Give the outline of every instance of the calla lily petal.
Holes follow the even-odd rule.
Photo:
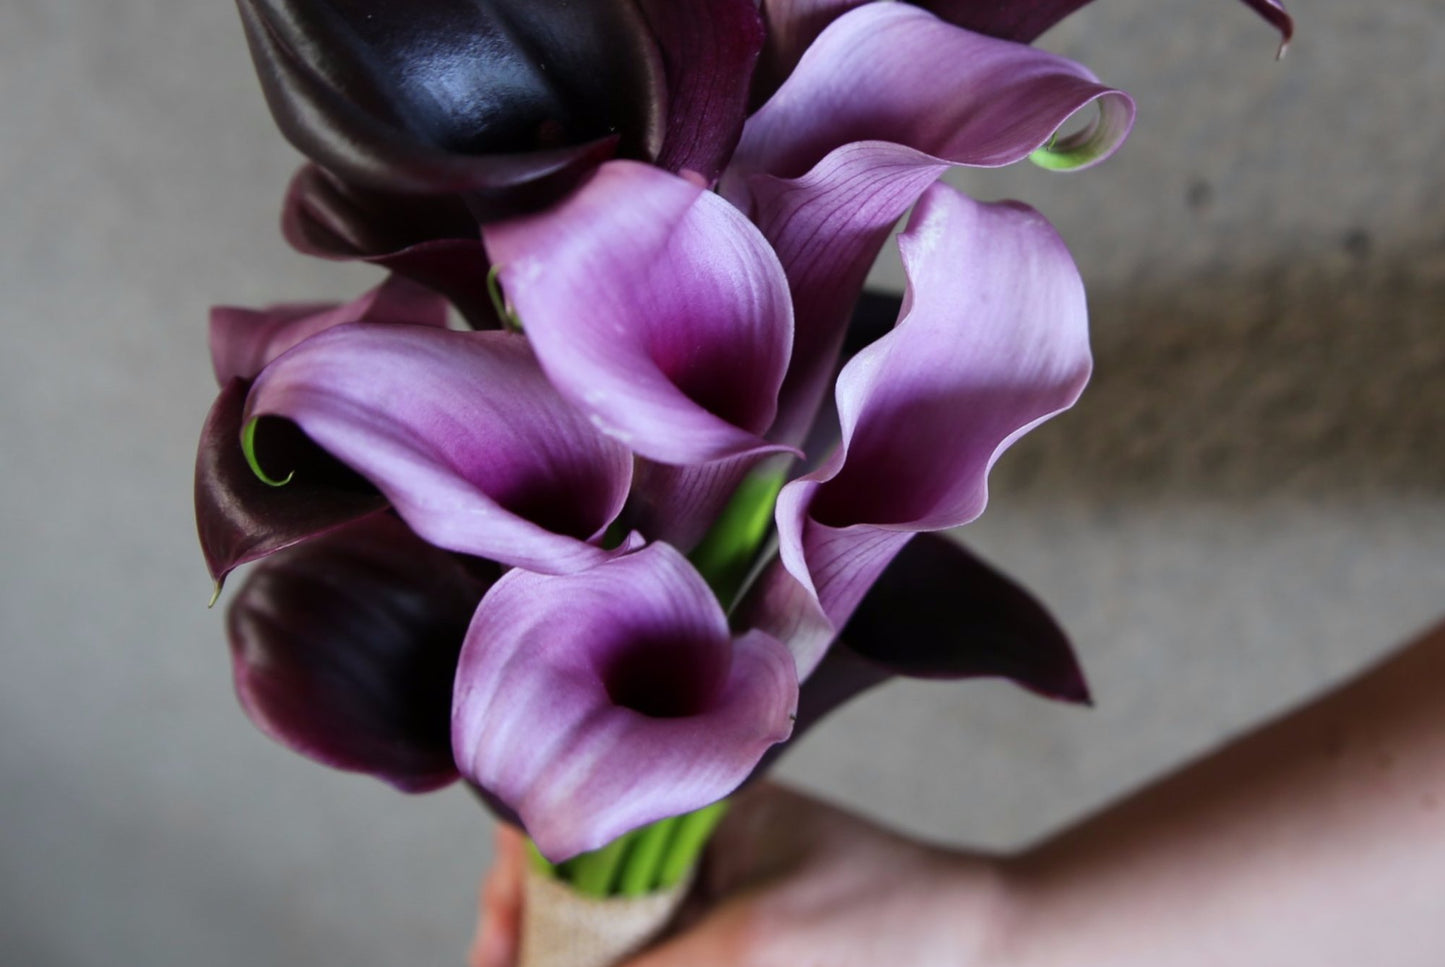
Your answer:
[[[734,163],[720,185],[724,194],[752,215],[783,263],[796,305],[795,346],[770,439],[791,444],[803,438],[832,376],[846,320],[870,267],[896,221],[949,164],[995,166],[1022,160],[1048,142],[1071,115],[1093,103],[1100,106],[1100,120],[1082,134],[1050,149],[1051,163],[1091,163],[1109,155],[1126,137],[1133,118],[1133,102],[1122,92],[1099,85],[1084,67],[1055,55],[959,30],[906,3],[877,3],[844,14],[826,30],[777,94],[748,123]]]
[[[774,449],[759,436],[772,422],[792,343],[792,310],[783,270],[767,241],[738,211],[696,183],[636,162],[611,162],[556,208],[538,215],[485,226],[484,239],[505,290],[547,374],[563,394],[588,413],[598,425],[639,454],[664,463],[699,463]]]
[[[869,590],[843,630],[838,647],[844,647],[892,673],[914,678],[941,679],[1004,677],[1043,697],[1087,705],[1090,692],[1066,635],[1046,608],[1029,592],[944,534],[919,534],[899,553]]]
[[[668,104],[665,137],[656,163],[668,171],[697,171],[708,183],[716,179],[735,146],[747,111],[750,80],[765,37],[764,23],[755,0],[641,0],[640,5],[658,41],[667,83]]]
[[[259,480],[249,467],[238,441],[242,433],[244,408],[250,383],[233,378],[222,390],[209,413],[201,435],[195,470],[194,497],[198,534],[208,569],[218,588],[232,569],[386,508],[386,499],[367,483],[296,432],[266,434],[260,448],[266,465],[285,466],[296,473],[286,487],[273,487]]]
[[[948,165],[907,147],[879,142],[863,142],[837,148],[803,178],[783,180],[761,175],[751,181],[758,226],[774,247],[786,271],[795,306],[795,335],[790,366],[779,394],[778,414],[768,438],[790,444],[803,440],[831,383],[846,324],[869,270],[896,222]]]
[[[665,83],[647,24],[630,0],[575,3],[562,0],[432,0],[403,4],[366,0],[341,5],[321,0],[239,0],[238,5],[264,92],[280,129],[299,150],[347,181],[380,189],[427,194],[465,193],[478,206],[514,207],[516,191],[534,195],[543,185],[560,192],[598,160],[597,149],[615,142],[620,131],[622,152],[652,158],[660,143]]]
[[[662,464],[639,457],[635,464],[633,485],[624,517],[628,524],[653,540],[665,542],[686,553],[691,551],[705,535],[747,474],[763,456],[758,454],[747,455],[700,464],[680,465]]]
[[[843,14],[872,0],[763,0],[761,7],[767,26],[767,38],[755,82],[755,95],[763,99],[771,95],[793,70],[804,52],[827,26]]]
[[[271,557],[250,574],[229,608],[228,627],[236,688],[243,708],[261,731],[301,754],[339,769],[372,774],[405,791],[420,792],[440,787],[458,778],[450,745],[449,702],[458,656],[470,618],[497,569],[484,578],[466,569],[455,557],[420,540],[394,517],[380,514]]]
[[[920,534],[907,544],[876,581],[842,632],[800,687],[798,711],[790,744],[772,747],[753,775],[761,775],[804,734],[837,708],[858,695],[897,676],[936,679],[1003,677],[1045,698],[1089,705],[1089,690],[1067,637],[1047,610],[1029,592],[949,538],[940,534]],[[799,586],[781,567],[763,579]]]
[[[223,306],[213,307],[210,316],[209,341],[213,366],[218,383],[223,386],[233,378],[252,379],[271,361],[293,346],[319,332],[335,326],[358,321],[445,327],[447,319],[446,302],[435,293],[399,276],[391,276],[387,281],[350,303],[342,305],[279,305],[260,310]]]
[[[872,3],[846,13],[824,30],[777,93],[748,120],[724,189],[736,201],[746,189],[737,183],[758,172],[791,179],[804,175],[837,146],[862,141],[884,141],[907,146],[954,164],[992,168],[1020,161],[1048,143],[1071,116],[1090,104],[1097,104],[1102,118],[1087,134],[1089,163],[1098,163],[1121,144],[1132,123],[1134,106],[1127,94],[1101,85],[1088,69],[1059,55],[965,31],[905,3]]]
[[[268,415],[290,418],[317,444],[372,482],[419,535],[441,547],[539,571],[565,571],[597,564],[609,555],[586,540],[596,538],[619,513],[632,475],[630,453],[600,433],[548,385],[523,336],[501,332],[465,333],[408,326],[357,325],[337,327],[309,339],[275,361],[256,380],[247,403],[246,422]]]
[[[1012,202],[984,206],[939,183],[925,193],[899,243],[909,281],[902,319],[894,330],[856,355],[841,372],[836,393],[843,443],[827,464],[784,487],[777,506],[781,563],[812,594],[834,630],[843,626],[869,586],[913,532],[954,527],[976,518],[986,503],[988,470],[1007,446],[1033,426],[1073,404],[1091,371],[1083,286],[1063,243],[1037,212]]]
[[[1065,17],[1088,4],[1091,0],[1009,0],[1001,3],[996,0],[909,0],[952,23],[969,30],[1028,44]],[[1288,44],[1293,32],[1292,19],[1278,0],[1244,0],[1244,2],[1280,31],[1282,44]]]
[[[486,596],[468,632],[458,672],[453,705],[453,745],[461,771],[516,811],[541,851],[554,862],[593,849],[640,825],[705,806],[729,794],[752,770],[768,747],[788,737],[798,684],[789,654],[776,640],[757,631],[733,639],[723,612],[702,578],[671,546],[654,544],[586,571],[558,577],[512,570]]]
[[[1087,4],[1089,0],[919,0],[908,0],[948,22],[973,32],[1020,43],[1030,43],[1059,21]],[[761,72],[770,93],[786,78],[809,45],[831,22],[843,14],[872,0],[763,0],[763,10],[769,29]],[[1281,33],[1281,49],[1289,43],[1293,32],[1293,21],[1280,0],[1243,0]]]
[[[364,189],[347,183],[311,163],[301,167],[291,181],[284,201],[281,223],[283,235],[291,246],[304,254],[332,260],[361,260],[375,264],[441,293],[455,305],[473,328],[486,329],[501,327],[484,282],[489,268],[477,221],[458,196],[401,195]]]

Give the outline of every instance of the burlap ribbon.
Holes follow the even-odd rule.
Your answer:
[[[525,901],[519,967],[612,967],[653,940],[672,918],[691,884],[688,880],[671,889],[636,898],[598,899],[581,895],[565,884],[538,872],[529,866],[525,881]]]

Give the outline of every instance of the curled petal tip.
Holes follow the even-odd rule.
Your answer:
[[[257,426],[260,421],[258,417],[250,420],[242,427],[241,442],[242,450],[247,464],[257,479],[268,486],[276,488],[284,487],[295,478],[295,469],[288,472],[284,478],[277,479],[269,475],[262,467],[257,456],[255,439]]]

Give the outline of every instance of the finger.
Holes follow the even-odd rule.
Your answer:
[[[468,958],[469,967],[515,967],[522,910],[525,855],[521,833],[512,827],[499,823],[494,836],[494,864],[483,883],[480,900],[479,925]]]

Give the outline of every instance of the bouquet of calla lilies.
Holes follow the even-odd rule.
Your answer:
[[[1075,402],[1091,371],[1083,287],[1063,242],[1038,213],[1018,203],[979,204],[938,180],[951,166],[1083,168],[1109,157],[1131,130],[1134,102],[1075,63],[1027,44],[1084,0],[763,0],[239,0],[241,16],[268,103],[284,135],[309,157],[284,199],[283,234],[302,253],[381,265],[388,279],[350,304],[213,309],[209,341],[220,392],[203,429],[195,484],[200,539],[217,588],[234,567],[260,560],[231,602],[228,626],[240,702],[262,730],[309,757],[420,792],[462,779],[536,844],[538,870],[593,896],[648,894],[682,884],[727,796],[767,764],[780,744],[851,695],[894,674],[941,678],[997,674],[1054,699],[1088,700],[1081,674],[1061,630],[1028,594],[942,535],[983,512],[990,466],[1016,438]],[[901,300],[863,294],[864,279],[899,218],[912,211],[898,243],[909,286]],[[1289,39],[1289,18],[1273,0],[1246,0]]]

